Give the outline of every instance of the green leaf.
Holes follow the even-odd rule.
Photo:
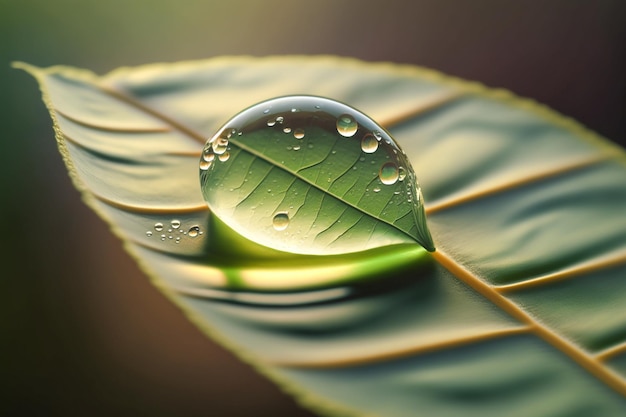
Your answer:
[[[200,161],[200,172],[202,192],[211,210],[238,233],[265,246],[294,253],[333,254],[356,252],[379,247],[416,241],[431,251],[435,249],[427,228],[421,194],[418,188],[413,170],[404,153],[384,129],[356,109],[328,99],[310,96],[290,96],[266,101],[247,109],[230,120],[208,141]]]
[[[39,80],[56,126],[58,142],[71,174],[90,206],[106,219],[152,279],[206,333],[215,337],[311,408],[325,415],[382,416],[621,416],[626,406],[626,215],[625,153],[574,123],[534,103],[416,68],[332,58],[230,58],[119,70],[103,77],[68,68],[38,69],[21,64]],[[362,110],[389,131],[406,152],[422,187],[429,225],[437,250],[432,256],[415,245],[400,244],[353,254],[326,256],[291,255],[258,245],[233,232],[207,211],[198,180],[198,165],[205,140],[242,109],[267,99],[292,94],[328,96]]]

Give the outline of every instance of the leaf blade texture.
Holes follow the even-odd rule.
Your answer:
[[[72,176],[91,207],[106,219],[157,285],[206,332],[221,341],[320,414],[364,416],[621,415],[626,403],[626,318],[622,307],[626,294],[625,158],[624,153],[572,122],[526,100],[415,68],[332,58],[287,57],[262,59],[234,58],[117,70],[103,77],[67,68],[27,69],[38,78],[56,125],[59,144]],[[241,109],[264,99],[291,94],[309,94],[331,97],[361,109],[388,130],[405,150],[422,185],[430,227],[438,250],[430,263],[413,248],[401,246],[357,256],[331,257],[320,264],[309,257],[265,259],[279,255],[245,243],[226,231],[207,211],[197,181],[197,163],[204,140]],[[233,255],[231,264],[210,253],[218,250],[212,236],[236,252],[258,254],[258,258]]]

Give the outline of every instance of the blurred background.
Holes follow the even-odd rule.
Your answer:
[[[272,385],[201,334],[150,284],[102,221],[82,203],[57,152],[50,120],[33,78],[9,67],[10,61],[21,60],[40,66],[66,64],[104,73],[115,68],[154,62],[207,58],[220,55],[333,54],[369,60],[416,64],[491,86],[505,88],[542,102],[623,146],[626,138],[626,1],[537,0],[520,2],[494,0],[384,1],[261,1],[55,0],[0,1],[0,107],[1,123],[0,176],[2,232],[0,236],[0,416],[312,416]]]

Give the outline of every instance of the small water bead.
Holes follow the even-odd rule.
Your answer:
[[[215,156],[211,145],[211,147],[207,147],[203,150],[202,159],[207,162],[211,162],[214,160]]]
[[[398,168],[395,163],[391,162],[386,162],[381,168],[379,172],[379,177],[382,183],[386,185],[391,185],[397,182],[399,178],[399,172]]]
[[[189,237],[195,238],[196,237],[200,234],[200,230],[199,226],[192,226],[187,233]]]
[[[146,234],[147,237],[151,237],[153,235],[152,231],[147,231]]]
[[[297,151],[301,149],[301,147],[297,145],[295,147],[294,145],[292,149],[295,151]]]
[[[285,127],[283,130],[284,134],[285,132],[286,134],[291,133],[292,129],[289,127]]]
[[[406,169],[405,171],[404,167],[400,166],[398,169],[398,177],[399,181],[404,181],[404,180],[406,176]]]
[[[296,129],[295,129],[293,134],[296,139],[303,139],[305,135],[305,133],[304,129],[298,128]]]
[[[277,231],[282,231],[286,229],[289,225],[290,220],[287,212],[278,212],[273,218],[273,228]]]
[[[338,133],[344,137],[353,137],[358,129],[358,124],[352,116],[348,114],[343,114],[337,118],[336,126]]]
[[[226,152],[229,143],[228,140],[222,139],[218,139],[213,145],[213,152],[218,155],[220,155]]]
[[[369,154],[374,153],[378,149],[379,143],[375,136],[373,134],[369,133],[365,135],[364,135],[362,139],[361,140],[361,147],[362,151]]]
[[[171,229],[166,230],[169,232],[167,233],[170,233],[174,230],[170,228]]]
[[[378,187],[375,187],[373,190],[373,192],[377,193],[381,191],[382,190]]]
[[[267,121],[267,126],[269,127],[273,127],[276,123],[275,119],[271,119]]]
[[[284,121],[284,117],[280,116],[276,117],[275,121],[280,124],[282,124]]]
[[[230,157],[230,153],[228,152],[224,152],[223,154],[219,155],[218,159],[222,162],[226,162],[229,158]]]
[[[376,139],[376,140],[380,142],[382,138],[381,133],[378,131],[374,131],[373,134]]]
[[[212,161],[207,161],[203,159],[202,159],[199,164],[200,170],[205,171],[206,171],[211,167],[212,163]]]
[[[162,231],[164,227],[163,223],[157,222],[159,223],[155,223],[154,228],[157,232],[158,232]]]
[[[175,219],[171,221],[171,227],[174,229],[178,229],[181,225],[181,224],[180,220],[176,219]]]
[[[270,111],[270,109],[268,108],[263,111],[264,114],[268,114]]]
[[[298,109],[296,108],[292,108],[291,111],[293,113],[298,112]]]

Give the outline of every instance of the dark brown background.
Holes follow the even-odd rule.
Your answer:
[[[273,0],[216,2],[208,1],[120,1],[0,1],[1,173],[0,385],[0,416],[309,416],[259,376],[200,334],[181,314],[152,287],[102,221],[81,203],[55,148],[51,123],[31,77],[9,68],[9,61],[22,60],[41,66],[65,64],[89,68],[101,73],[122,65],[201,58],[229,54],[333,54],[420,65],[534,98],[577,120],[623,146],[626,136],[625,107],[626,57],[626,1],[483,1],[348,1],[282,2]]]

